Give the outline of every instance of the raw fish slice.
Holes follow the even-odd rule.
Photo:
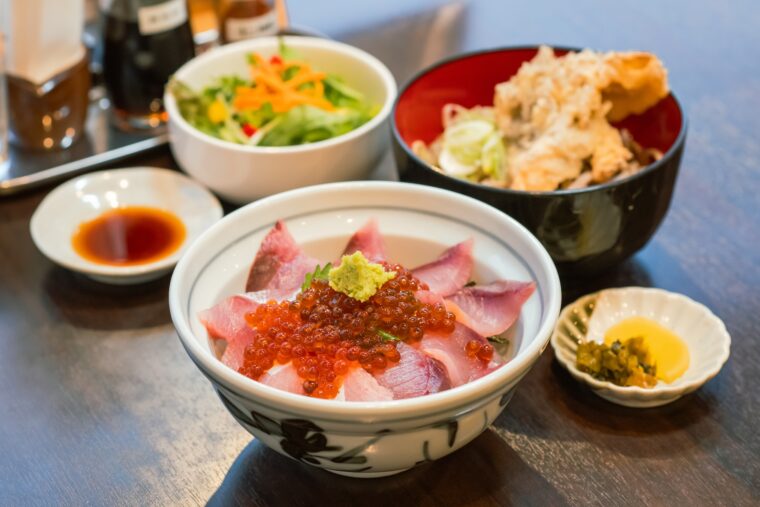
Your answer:
[[[305,254],[289,232],[282,221],[278,221],[263,240],[250,271],[246,285],[246,291],[251,292],[265,289],[286,290],[295,290],[301,286],[307,273],[312,272],[319,262]]]
[[[381,373],[374,375],[378,383],[392,392],[394,399],[403,399],[421,396],[442,391],[451,388],[451,383],[444,365],[438,360],[405,343],[399,342],[397,347],[401,357],[397,364],[388,368]]]
[[[243,364],[243,355],[245,347],[254,341],[255,333],[246,320],[245,316],[254,311],[260,305],[272,300],[280,301],[287,298],[293,292],[273,291],[264,290],[229,297],[211,308],[200,312],[198,316],[212,339],[217,340],[223,340],[228,343],[221,360],[229,367],[236,370]]]
[[[227,344],[222,359],[223,363],[236,371],[243,363],[243,355],[245,347],[254,340],[255,333],[245,320],[245,315],[254,311],[261,303],[245,295],[235,295],[224,300],[213,307],[199,313],[199,318],[206,328],[211,338],[215,340],[225,340]]]
[[[427,304],[433,305],[438,304],[445,304],[444,298],[439,294],[431,291],[425,290],[419,290],[414,293],[415,298],[421,302]]]
[[[371,219],[351,237],[342,255],[348,255],[353,253],[359,251],[369,260],[373,262],[380,262],[386,260],[385,244],[379,231],[377,220]]]
[[[258,381],[266,385],[285,391],[298,394],[304,394],[303,385],[304,380],[300,378],[295,367],[290,363],[279,366],[275,366],[266,373],[260,377]]]
[[[420,342],[420,347],[425,353],[441,362],[445,367],[451,383],[451,387],[456,387],[467,383],[480,377],[493,370],[494,364],[488,364],[479,359],[468,356],[465,351],[466,344],[473,339],[485,344],[488,340],[458,322],[453,333],[446,335],[434,333],[427,333]]]
[[[507,330],[519,316],[522,306],[535,290],[535,282],[522,282],[506,280],[501,280],[485,285],[463,288],[446,299],[446,305],[448,310],[456,315],[457,321],[463,324],[482,336],[492,336],[500,334]]]
[[[428,285],[430,291],[446,296],[455,293],[469,281],[472,273],[473,263],[472,253],[473,243],[472,238],[451,247],[442,253],[438,259],[428,264],[413,269],[412,274],[420,280]]]
[[[394,399],[393,394],[389,389],[380,385],[376,379],[362,368],[358,367],[353,369],[345,376],[343,384],[343,393],[346,401],[385,401]]]

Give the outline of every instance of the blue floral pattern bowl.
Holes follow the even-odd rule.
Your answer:
[[[175,269],[169,295],[172,317],[182,343],[192,360],[211,382],[225,407],[245,429],[272,449],[301,462],[341,474],[360,477],[375,477],[397,473],[453,452],[482,433],[505,408],[517,384],[544,351],[560,308],[561,292],[557,272],[547,252],[527,230],[505,214],[477,200],[440,189],[410,184],[382,182],[351,182],[308,187],[273,196],[243,207],[220,221],[192,245]],[[296,239],[311,256],[327,259],[335,258],[352,232],[369,218],[376,218],[385,237],[390,258],[409,266],[421,264],[451,245],[470,237],[474,238],[475,279],[486,281],[501,278],[535,281],[537,290],[523,306],[520,317],[512,330],[509,362],[490,374],[455,389],[411,399],[376,402],[351,402],[317,399],[281,391],[249,379],[224,365],[217,357],[197,314],[227,296],[243,291],[248,268],[261,240],[276,220],[284,220]]]

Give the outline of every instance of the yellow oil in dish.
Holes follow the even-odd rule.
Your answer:
[[[630,317],[616,324],[607,330],[605,337],[605,343],[610,345],[617,340],[624,344],[630,338],[639,336],[644,339],[644,344],[648,350],[650,359],[656,366],[656,378],[668,383],[677,379],[688,369],[690,358],[688,347],[678,336],[658,323],[643,317]]]

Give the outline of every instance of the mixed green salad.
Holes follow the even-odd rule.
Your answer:
[[[379,106],[372,104],[358,91],[344,82],[341,77],[314,70],[291,49],[281,43],[278,55],[266,58],[256,52],[249,55],[250,77],[222,76],[212,84],[197,92],[177,79],[172,79],[168,86],[175,98],[182,117],[200,131],[217,138],[239,144],[254,146],[290,146],[320,141],[344,134],[361,126],[377,114]]]

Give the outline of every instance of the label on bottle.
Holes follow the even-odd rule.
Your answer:
[[[276,13],[273,8],[268,13],[258,16],[247,18],[234,18],[230,17],[226,19],[225,24],[226,37],[227,41],[237,41],[260,36],[273,35],[277,33],[278,29],[276,19]]]
[[[175,28],[186,22],[188,18],[185,0],[168,0],[168,1],[155,5],[138,8],[138,27],[141,35],[151,35],[167,31]]]

